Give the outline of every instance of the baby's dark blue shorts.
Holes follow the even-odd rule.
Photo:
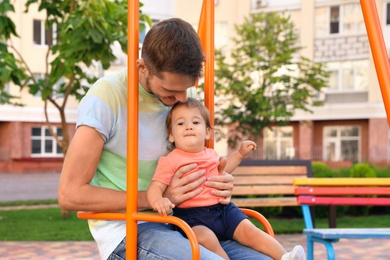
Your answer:
[[[216,235],[220,241],[231,240],[233,239],[233,235],[236,228],[241,221],[248,218],[237,206],[232,203],[230,203],[227,205],[218,204],[204,207],[184,208],[173,208],[173,215],[180,218],[186,222],[190,227],[201,225],[205,226],[212,230]],[[179,229],[179,230],[185,237],[185,233]]]

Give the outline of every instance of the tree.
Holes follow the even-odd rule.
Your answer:
[[[32,5],[37,5],[39,10],[46,13],[45,25],[47,48],[47,53],[45,59],[45,71],[42,78],[35,77],[30,65],[23,58],[20,51],[16,48],[12,41],[13,37],[19,37],[15,25],[7,14],[15,11],[9,0],[1,0],[0,5],[0,104],[24,105],[17,102],[18,97],[10,95],[5,89],[7,83],[11,82],[22,89],[27,87],[30,94],[35,95],[40,93],[43,103],[43,107],[47,126],[50,133],[56,140],[65,157],[69,142],[69,136],[65,111],[68,99],[72,96],[79,100],[84,96],[91,83],[96,81],[97,77],[86,72],[85,68],[90,68],[93,64],[100,63],[103,69],[108,69],[116,58],[111,48],[114,43],[119,43],[123,51],[127,54],[127,0],[68,0],[62,1],[40,0],[28,0],[25,5],[27,13]],[[51,126],[47,111],[49,104],[53,105],[58,111],[61,120],[62,138],[58,137]],[[151,25],[151,19],[140,11],[140,31],[144,31],[145,23]],[[70,213],[62,210],[62,216],[67,217]]]
[[[25,5],[27,13],[32,5],[38,5],[39,11],[46,13],[45,28],[47,32],[47,54],[45,58],[45,66],[46,70],[42,78],[35,77],[31,68],[31,64],[27,64],[19,51],[12,42],[12,37],[19,37],[15,25],[7,14],[15,11],[9,0],[2,0],[0,4],[0,104],[6,104],[23,105],[17,102],[18,97],[12,96],[5,91],[6,84],[10,82],[22,88],[28,88],[30,94],[35,95],[40,92],[43,103],[46,120],[50,133],[56,140],[65,155],[68,147],[69,139],[65,110],[69,97],[72,96],[79,100],[84,96],[91,83],[97,80],[97,76],[86,73],[85,69],[90,67],[99,62],[103,69],[108,69],[116,58],[111,48],[114,43],[118,42],[125,53],[127,53],[127,0],[70,0],[62,1],[40,0],[28,0]],[[48,104],[52,104],[58,111],[61,120],[62,138],[58,138],[57,134],[53,132],[47,112]],[[146,23],[151,25],[151,19],[140,11],[140,31],[144,30]]]
[[[324,69],[324,65],[320,63],[314,63],[307,58],[299,55],[299,51],[303,48],[298,45],[299,36],[295,31],[294,24],[287,15],[273,13],[259,13],[248,16],[242,25],[235,25],[237,35],[233,40],[234,46],[229,56],[225,55],[217,49],[215,58],[216,64],[215,72],[216,82],[216,111],[215,120],[216,124],[230,124],[232,130],[237,132],[244,136],[253,136],[260,139],[263,130],[273,124],[284,125],[291,119],[295,110],[311,111],[311,106],[320,105],[314,98],[326,85],[329,74]],[[240,139],[240,135],[230,135],[228,143],[233,148]]]

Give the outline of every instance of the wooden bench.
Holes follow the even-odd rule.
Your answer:
[[[315,228],[312,219],[310,212],[309,206],[321,205],[336,206],[344,205],[365,206],[390,206],[390,178],[300,178],[294,180],[295,192],[297,198],[297,202],[301,205],[304,219],[305,227],[303,231],[307,238],[307,248],[308,260],[314,259],[314,242],[318,242],[325,245],[328,259],[335,259],[335,252],[332,243],[337,242],[341,239],[390,238],[390,228]],[[364,252],[366,255],[370,252]]]
[[[232,174],[234,177],[234,185],[232,201],[239,207],[264,207],[287,206],[299,206],[296,200],[294,193],[293,179],[301,177],[311,177],[312,175],[311,160],[244,160],[241,163]]]

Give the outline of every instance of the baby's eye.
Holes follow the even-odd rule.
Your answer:
[[[177,125],[181,126],[185,124],[183,122],[179,122]]]
[[[200,124],[200,122],[198,121],[193,121],[193,124],[197,125],[195,124]]]

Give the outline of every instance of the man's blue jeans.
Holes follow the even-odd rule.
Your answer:
[[[155,223],[149,222],[138,225],[138,260],[179,260],[192,259],[191,253],[192,251],[188,240],[182,236],[182,234],[177,231],[175,231],[173,226],[160,223]],[[269,260],[271,258],[252,249],[241,245],[234,241],[222,241],[221,244],[224,249],[232,260]],[[109,257],[108,260],[120,260],[126,258],[126,244],[124,239]],[[221,260],[222,258],[201,246],[201,260]]]

